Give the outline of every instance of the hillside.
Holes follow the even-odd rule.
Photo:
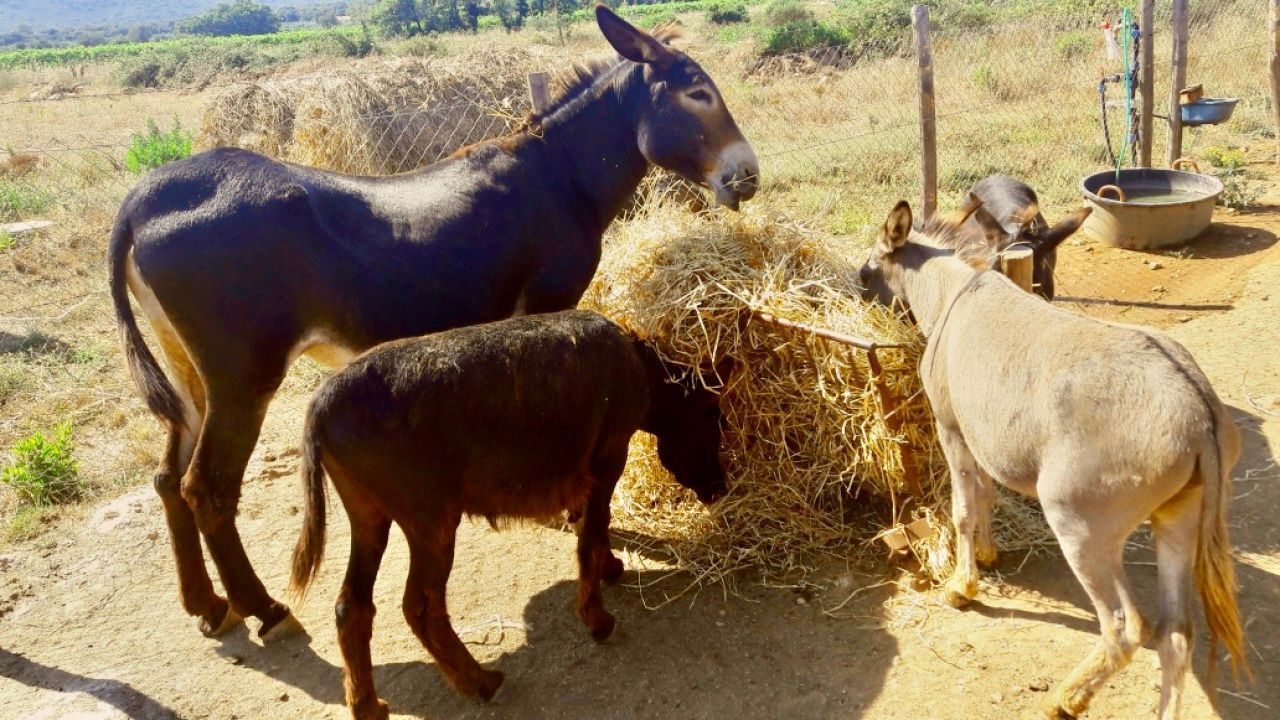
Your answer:
[[[164,23],[184,19],[200,13],[218,4],[222,0],[164,0],[160,2],[145,0],[0,0],[0,29],[10,29],[25,25],[38,29],[67,29],[116,25],[132,25],[148,23]],[[320,0],[259,0],[274,7],[288,6],[301,7],[318,4]]]

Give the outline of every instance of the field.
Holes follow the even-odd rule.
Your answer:
[[[0,489],[0,717],[344,717],[330,603],[341,575],[346,518],[333,513],[332,553],[300,618],[312,636],[263,650],[242,628],[218,643],[202,639],[179,609],[162,513],[148,482],[163,442],[160,428],[137,399],[124,368],[106,289],[103,249],[119,200],[139,176],[126,168],[126,150],[148,122],[195,131],[215,99],[236,82],[359,72],[402,58],[448,58],[476,49],[527,53],[531,70],[556,70],[605,48],[592,25],[577,21],[562,29],[543,22],[514,35],[495,31],[384,43],[368,58],[349,57],[332,35],[303,31],[257,40],[191,41],[0,55],[0,223],[47,218],[52,227],[0,239],[0,451],[69,422],[81,486],[75,503],[33,507]],[[464,523],[450,598],[454,623],[480,661],[507,671],[509,687],[496,705],[474,706],[451,695],[396,611],[407,553],[396,535],[383,568],[374,649],[377,682],[395,712],[450,717],[1027,717],[1095,638],[1091,605],[1052,547],[1010,554],[985,578],[978,608],[959,613],[863,548],[814,558],[802,579],[749,572],[690,590],[688,576],[631,532],[614,536],[630,571],[625,585],[606,594],[621,633],[605,646],[594,646],[568,609],[573,593],[572,534],[538,527],[498,533]],[[1280,443],[1280,378],[1274,321],[1280,283],[1280,186],[1267,85],[1266,3],[1246,2],[1200,8],[1192,28],[1188,77],[1216,95],[1242,99],[1228,125],[1187,131],[1185,153],[1229,185],[1211,231],[1183,251],[1143,255],[1073,239],[1059,258],[1060,303],[1099,317],[1163,328],[1192,351],[1236,416],[1247,443],[1236,477],[1232,527],[1256,684],[1222,687],[1217,708],[1227,718],[1280,717],[1280,526],[1271,511],[1280,501],[1274,448]],[[745,212],[791,220],[865,244],[895,199],[920,195],[916,68],[904,30],[860,47],[762,56],[765,7],[751,4],[748,24],[709,23],[704,2],[633,8],[628,15],[643,25],[674,17],[686,28],[679,45],[708,69],[761,160],[764,185]],[[1108,165],[1097,117],[1100,44],[1090,12],[1046,18],[1012,2],[1008,23],[977,30],[940,30],[933,40],[938,91],[940,206],[953,208],[973,181],[995,171],[1020,175],[1037,187],[1050,222],[1076,207],[1078,178]],[[302,408],[324,371],[305,359],[293,369],[274,405],[249,472],[239,522],[256,567],[271,590],[283,589],[286,558],[297,531],[296,445]],[[1157,699],[1155,653],[1148,648],[1104,691],[1087,718],[1149,717]],[[1154,597],[1153,554],[1145,531],[1134,537],[1128,564],[1141,597]],[[185,69],[146,89],[121,84],[140,60],[164,65],[180,55]],[[1157,113],[1163,113],[1170,41],[1162,23],[1156,36]],[[1186,717],[1212,717],[1202,685],[1192,680]],[[1121,113],[1110,111],[1112,140],[1121,138]],[[1157,120],[1156,158],[1163,158],[1164,135]],[[1201,642],[1194,664],[1202,681],[1205,658]],[[249,60],[237,69],[223,61],[239,54]],[[488,109],[493,97],[468,99]],[[815,3],[820,18],[834,7]]]

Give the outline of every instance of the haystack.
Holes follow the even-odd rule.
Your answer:
[[[931,579],[944,579],[952,563],[946,470],[915,369],[923,344],[915,328],[881,307],[858,299],[857,270],[867,251],[859,244],[758,215],[691,214],[682,209],[658,208],[616,229],[609,239],[597,277],[583,301],[656,344],[662,355],[690,369],[708,368],[727,355],[738,362],[731,378],[702,377],[712,388],[724,380],[722,403],[726,424],[724,454],[731,493],[714,508],[706,509],[663,472],[647,436],[639,435],[614,502],[615,523],[665,550],[698,581],[722,579],[735,570],[754,569],[775,580],[803,578],[821,555],[885,554],[875,539],[899,510],[899,520],[926,518],[937,533],[912,547]],[[900,404],[887,421],[865,352],[760,320],[758,313],[904,347],[877,351],[885,381]],[[1044,524],[1020,502],[1001,499],[997,529],[1003,549],[1026,547],[1045,540]],[[901,512],[908,493],[903,469],[904,446],[909,460],[918,463],[924,496]]]
[[[465,145],[505,133],[528,112],[526,76],[539,63],[531,53],[520,49],[479,46],[453,58],[374,60],[339,71],[243,83],[229,88],[210,103],[195,142],[199,148],[234,146],[258,151],[273,157],[344,172],[374,174],[402,172],[429,164]]]

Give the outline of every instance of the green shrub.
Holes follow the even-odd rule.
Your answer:
[[[723,4],[712,7],[708,12],[707,19],[712,23],[721,25],[747,22],[749,19],[748,11],[745,5],[741,3]]]
[[[776,55],[828,47],[835,47],[847,44],[849,40],[848,34],[841,28],[811,20],[789,23],[772,29],[767,33],[764,52],[765,55]]]
[[[5,230],[0,230],[0,251],[8,250],[14,247],[16,243],[16,238],[9,232]]]
[[[78,464],[74,456],[74,448],[71,438],[71,423],[65,422],[56,427],[52,438],[46,438],[44,434],[36,432],[18,441],[12,451],[13,462],[0,472],[0,481],[12,488],[24,506],[45,507],[74,501],[83,496],[85,488],[78,476]]]
[[[126,154],[125,165],[130,172],[139,173],[159,167],[169,162],[188,157],[192,151],[192,138],[190,133],[182,130],[176,115],[172,131],[161,132],[153,119],[148,119],[146,133],[137,133],[132,136],[132,144]]]
[[[1097,46],[1097,31],[1073,30],[1058,36],[1054,42],[1055,51],[1065,58],[1073,60],[1083,58],[1094,51]]]
[[[1246,163],[1245,153],[1242,149],[1217,146],[1210,146],[1203,151],[1202,155],[1207,162],[1215,167],[1233,171],[1242,168]]]
[[[776,28],[781,28],[788,25],[803,23],[813,23],[816,19],[811,10],[797,0],[774,0],[765,9],[765,16],[769,25]]]
[[[44,191],[25,183],[11,180],[0,179],[0,221],[14,221],[41,212],[49,207],[52,203],[52,197]]]
[[[1246,176],[1243,170],[1227,170],[1217,175],[1223,184],[1224,188],[1220,198],[1222,205],[1238,210],[1244,210],[1255,204],[1260,196],[1259,190],[1246,182]]]

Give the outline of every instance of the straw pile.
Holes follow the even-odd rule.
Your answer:
[[[946,471],[915,369],[923,345],[915,329],[884,309],[858,299],[857,272],[866,248],[791,224],[754,215],[691,214],[681,209],[658,208],[617,228],[607,243],[598,275],[582,301],[655,343],[662,355],[689,368],[707,368],[728,355],[738,363],[723,389],[722,406],[726,422],[724,453],[731,494],[708,512],[662,470],[648,435],[637,435],[625,476],[614,498],[616,524],[663,548],[698,581],[725,579],[729,573],[750,567],[775,580],[802,578],[821,554],[885,553],[871,542],[906,498],[900,444],[911,443],[926,493],[909,518],[928,517],[937,530],[933,539],[912,545],[928,577],[942,580],[951,567],[951,532],[944,508],[949,501]],[[755,320],[750,310],[877,341],[908,343],[903,350],[878,351],[892,393],[903,400],[892,427],[884,421],[865,352]],[[996,527],[1003,548],[1027,547],[1044,541],[1044,524],[1021,503],[1001,501]]]
[[[429,164],[465,145],[505,133],[528,112],[526,75],[536,64],[533,54],[521,49],[480,46],[454,57],[439,59],[400,59],[370,62],[346,70],[244,83],[232,87],[210,102],[195,143],[201,148],[232,146],[258,151],[273,157],[343,172],[370,174],[402,172]]]

